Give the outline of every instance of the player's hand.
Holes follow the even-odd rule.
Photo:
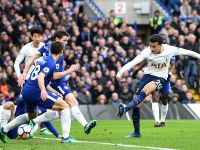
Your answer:
[[[25,82],[25,75],[21,74],[20,77],[19,76],[17,83],[18,81],[18,86],[21,87],[22,87]]]
[[[79,65],[76,65],[74,64],[70,66],[70,72],[74,72],[79,70]]]
[[[126,81],[124,77],[123,79],[122,76],[118,73],[116,76],[116,78],[118,81],[125,82]]]
[[[46,91],[47,90],[41,90],[41,96],[42,100],[46,100],[48,95]]]

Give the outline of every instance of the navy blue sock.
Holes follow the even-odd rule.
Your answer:
[[[128,104],[125,108],[125,112],[126,112],[133,108],[137,105],[141,103],[145,98],[146,97],[146,93],[144,92],[140,92],[140,94]]]
[[[134,129],[135,133],[139,133],[140,135],[140,108],[133,108],[132,118],[133,124]]]
[[[57,137],[59,136],[59,134],[51,122],[44,122],[45,125],[49,130],[50,131]]]
[[[40,130],[47,128],[46,127],[43,121],[40,125]]]

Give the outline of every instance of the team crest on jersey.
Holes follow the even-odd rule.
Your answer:
[[[65,89],[70,89],[66,86],[64,86]]]
[[[48,73],[49,72],[49,68],[45,67],[44,70],[44,72]]]
[[[58,64],[56,64],[56,69],[59,69],[60,65]]]

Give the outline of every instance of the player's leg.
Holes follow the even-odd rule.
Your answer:
[[[168,101],[169,95],[170,94],[166,93],[162,95],[162,99],[161,112],[161,120],[160,125],[161,127],[165,127],[165,120],[167,115],[168,109]]]
[[[96,125],[96,120],[91,121],[90,123],[87,122],[79,108],[78,105],[77,99],[75,97],[72,93],[70,93],[65,96],[65,101],[69,104],[71,108],[71,112],[73,116],[84,128],[85,133],[88,134],[90,133],[91,129],[95,127]]]
[[[45,125],[51,132],[52,133],[57,137],[59,136],[59,134],[56,130],[54,126],[48,121],[54,120],[59,118],[59,116],[58,111],[48,110],[50,109],[46,110],[45,108],[39,107],[38,106],[39,112],[39,116],[35,118],[32,120],[30,120],[30,123],[34,125],[37,124],[39,124],[44,123]]]
[[[8,132],[9,131],[15,127],[27,122],[29,120],[28,118],[28,114],[26,113],[27,114],[23,114],[18,116],[7,124],[1,128],[0,133],[0,139],[4,142],[6,143],[7,141],[7,139],[6,135]]]
[[[71,109],[71,112],[73,116],[84,128],[85,133],[88,134],[90,133],[91,129],[95,127],[96,125],[96,120],[94,120],[89,123],[88,123],[80,110],[78,106],[78,102],[74,95],[72,93],[66,82],[61,82],[60,81],[59,86],[52,86],[53,88],[63,95],[64,100],[68,103]]]
[[[117,115],[119,117],[120,117],[125,113],[136,106],[137,105],[141,103],[145,98],[148,95],[152,93],[157,90],[160,90],[166,82],[167,81],[162,78],[157,77],[149,75],[144,75],[142,79],[142,80],[143,82],[144,79],[144,82],[141,83],[143,84],[143,88],[142,89],[140,93],[139,91],[139,95],[134,99],[126,106],[122,104],[119,105],[119,109]]]
[[[155,121],[154,127],[160,127],[160,119],[159,104],[159,100],[160,96],[159,92],[154,92],[153,95],[152,110]]]
[[[166,84],[165,83],[163,89],[161,91],[162,95],[162,99],[161,112],[161,121],[160,125],[161,127],[165,127],[165,120],[168,110],[168,101],[169,95],[171,88],[170,82],[168,78],[168,80]]]
[[[141,137],[140,128],[140,110],[141,104],[137,105],[134,109],[133,107],[132,119],[134,130],[134,132],[125,137],[128,138],[137,138]]]
[[[2,110],[1,125],[1,127],[4,127],[7,123],[8,125],[8,122],[14,119],[14,117],[15,107],[13,102],[6,102],[4,105],[4,106]]]
[[[62,143],[68,143],[77,142],[68,134],[70,133],[71,121],[69,106],[65,101],[56,95],[51,93],[52,92],[48,92],[48,98],[46,100],[42,100],[41,98],[37,101],[37,105],[43,107],[47,109],[50,109],[60,111],[60,115],[62,130]]]
[[[144,100],[147,95],[154,92],[157,88],[157,86],[154,81],[150,81],[152,82],[147,83],[139,94],[138,97],[137,95],[135,99],[134,99],[126,106],[122,104],[120,104],[119,109],[117,115],[119,117],[120,117],[128,111],[135,107],[135,106],[139,104]]]

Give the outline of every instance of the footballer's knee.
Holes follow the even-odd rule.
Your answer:
[[[59,99],[59,110],[63,110],[69,107],[69,106],[63,99],[59,98],[58,101]]]
[[[15,109],[13,108],[15,107],[13,102],[6,102],[4,105],[4,109],[9,110]]]
[[[37,117],[38,115],[38,110],[36,110],[32,113],[28,113],[28,117],[29,119],[33,119]]]
[[[71,93],[65,96],[65,102],[67,102],[68,103],[70,107],[78,106],[78,102],[74,95]]]

